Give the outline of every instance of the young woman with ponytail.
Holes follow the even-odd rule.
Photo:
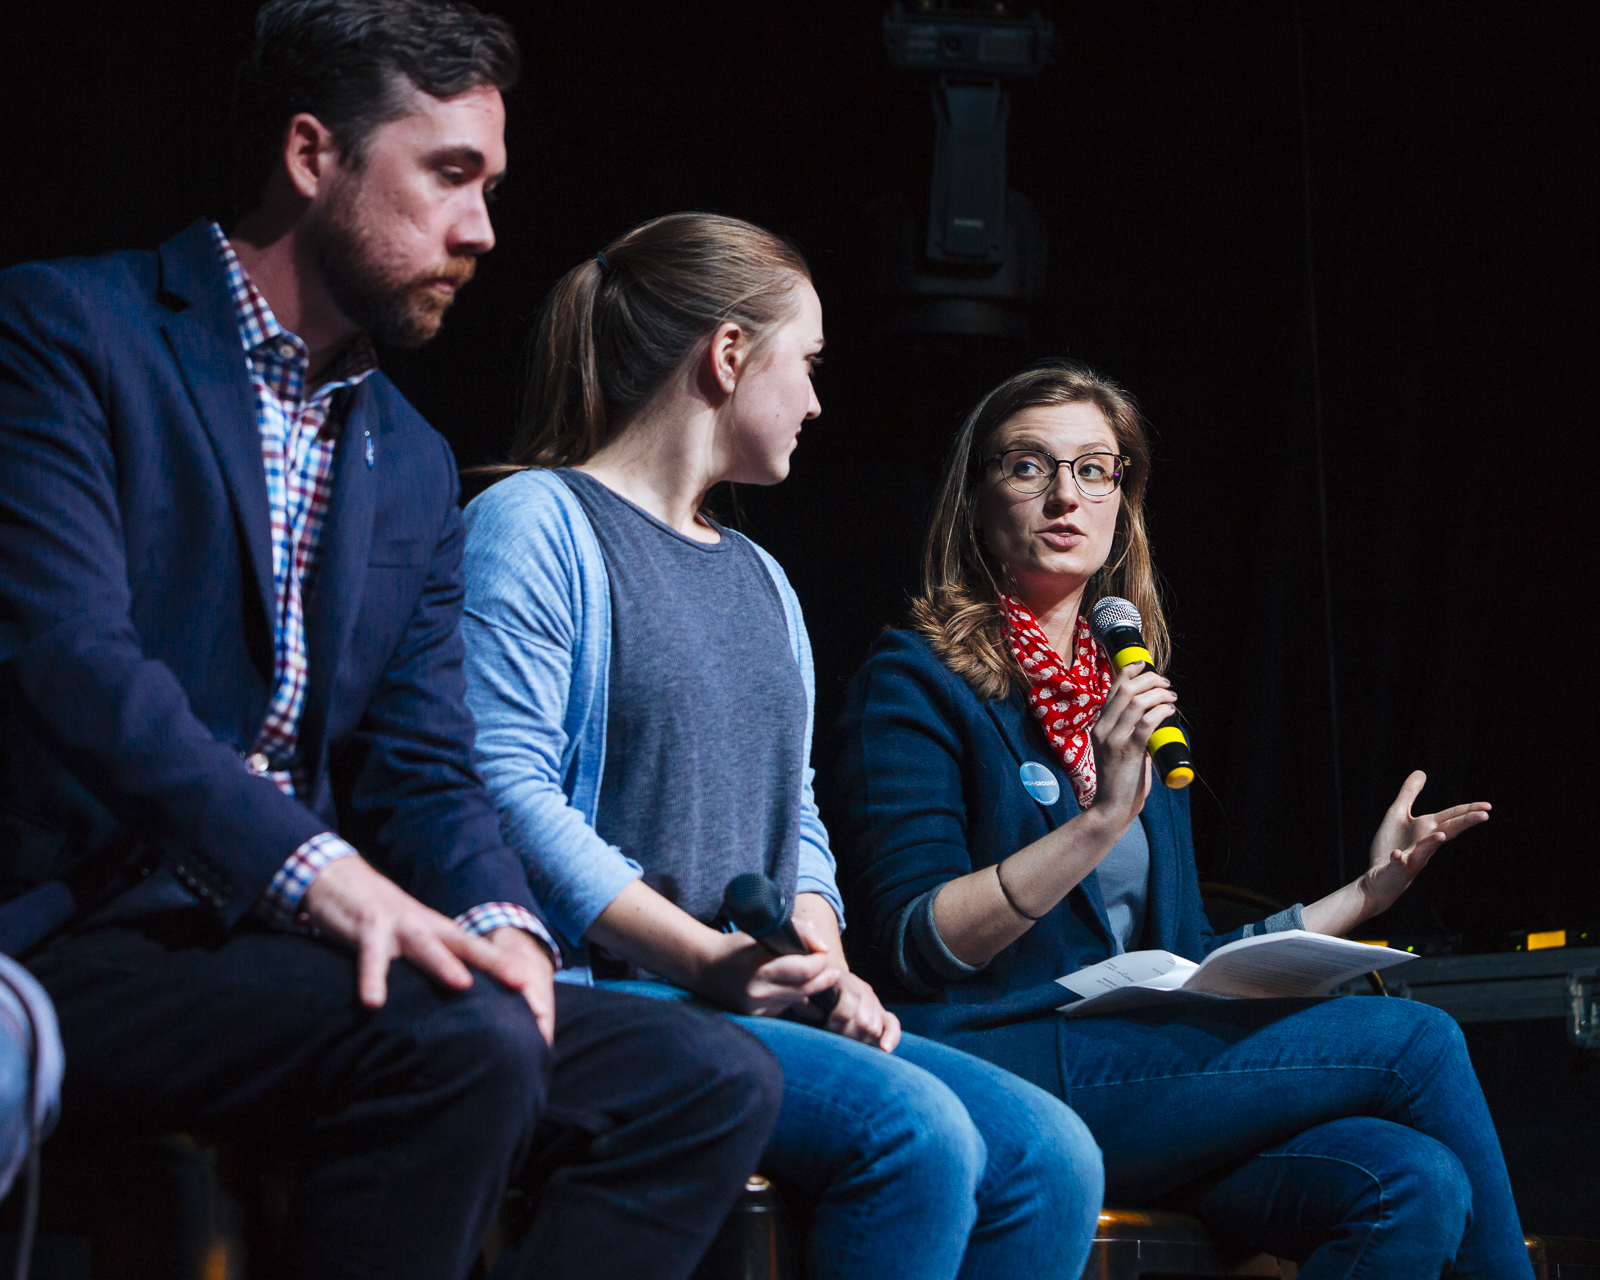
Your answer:
[[[1413,772],[1373,838],[1369,871],[1333,895],[1228,935],[1214,936],[1200,899],[1185,792],[1153,783],[1145,746],[1175,702],[1161,668],[1169,645],[1142,514],[1151,460],[1137,408],[1117,385],[1072,361],[1044,361],[997,386],[970,413],[950,451],[926,538],[923,591],[913,603],[910,629],[886,632],[851,685],[840,725],[841,860],[856,917],[855,958],[910,1028],[1006,1066],[1065,1099],[1088,1124],[1103,1151],[1108,1193],[1115,1203],[1192,1208],[1222,1236],[1301,1264],[1300,1280],[1531,1276],[1500,1149],[1458,1026],[1440,1011],[1403,999],[1261,999],[1176,1005],[1072,1019],[1058,1011],[1073,998],[1055,980],[1129,949],[1162,949],[1194,960],[1241,935],[1298,928],[1337,935],[1388,908],[1444,842],[1488,818],[1486,803],[1412,816],[1424,776]],[[1137,606],[1156,669],[1134,663],[1117,675],[1084,620],[1097,600],[1117,595]]]
[[[719,481],[771,484],[784,480],[803,423],[821,412],[809,375],[823,345],[821,308],[801,254],[778,237],[741,221],[691,212],[644,223],[565,275],[546,301],[534,335],[527,397],[507,476],[468,506],[465,555],[468,700],[477,722],[476,761],[500,809],[502,829],[569,950],[564,978],[591,973],[648,993],[701,1000],[739,1017],[783,1062],[787,1090],[762,1167],[815,1200],[806,1266],[813,1277],[1074,1277],[1083,1269],[1101,1197],[1100,1156],[1079,1121],[1057,1098],[987,1063],[907,1034],[846,962],[840,943],[843,909],[811,787],[812,663],[801,611],[781,569],[764,551],[702,513],[704,494]],[[774,958],[747,935],[718,927],[726,883],[752,871],[776,880],[810,953]],[[831,992],[826,1014],[810,999]]]

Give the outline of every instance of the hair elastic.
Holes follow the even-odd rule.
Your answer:
[[[609,281],[614,273],[614,267],[603,251],[596,251],[594,259],[604,280]]]
[[[1005,883],[1000,870],[1001,863],[995,863],[994,867],[996,874],[996,879],[1002,894],[1008,904],[1016,914],[1031,922],[1039,921],[1043,916],[1033,915],[1023,910],[1012,895]]]

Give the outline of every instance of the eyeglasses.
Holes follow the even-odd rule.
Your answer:
[[[1011,449],[983,459],[983,466],[998,462],[1001,476],[1007,485],[1016,491],[1032,495],[1043,493],[1053,485],[1059,467],[1067,467],[1078,489],[1085,497],[1100,498],[1108,496],[1120,486],[1126,466],[1132,462],[1129,457],[1103,452],[1088,453],[1069,460],[1059,460],[1042,451],[1034,449]]]

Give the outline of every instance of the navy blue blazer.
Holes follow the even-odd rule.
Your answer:
[[[909,631],[886,631],[849,687],[840,723],[837,786],[842,825],[835,844],[851,925],[852,963],[912,1030],[960,1045],[1038,1079],[1039,1064],[1017,1065],[1008,1050],[976,1045],[969,1036],[1027,1023],[1074,998],[1053,980],[1112,955],[1112,937],[1096,872],[1092,872],[1043,918],[975,974],[950,980],[902,922],[915,902],[946,882],[999,862],[1080,812],[1067,776],[1020,692],[986,702],[940,661],[921,637]],[[1146,921],[1138,949],[1161,948],[1197,961],[1209,950],[1240,935],[1214,936],[1203,910],[1192,844],[1186,793],[1156,785],[1140,817],[1151,850]],[[1041,803],[1022,785],[1024,763],[1047,769],[1059,788],[1053,804]],[[1038,1037],[1023,1033],[1016,1052],[1041,1051],[1053,1065],[1054,1022],[1040,1019]]]
[[[462,533],[452,452],[380,372],[349,392],[318,576],[305,606],[310,679],[298,740],[311,788],[300,804],[245,767],[272,693],[274,602],[267,489],[251,384],[222,264],[202,221],[153,251],[27,265],[0,273],[0,892],[12,951],[91,911],[104,920],[195,908],[222,930],[235,926],[296,847],[320,831],[335,829],[412,894],[450,916],[489,900],[535,907],[518,860],[501,843],[496,816],[471,766],[460,635]]]

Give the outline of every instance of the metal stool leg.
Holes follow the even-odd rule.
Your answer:
[[[798,1280],[801,1268],[793,1230],[787,1221],[780,1197],[768,1179],[756,1174],[750,1178],[694,1275],[694,1280]]]

